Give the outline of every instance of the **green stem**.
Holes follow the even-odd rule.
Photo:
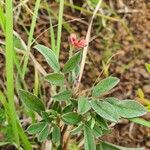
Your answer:
[[[63,16],[64,4],[64,0],[60,0],[59,11],[58,25],[57,38],[57,46],[56,53],[59,60],[60,47],[61,41],[61,39],[62,28]]]
[[[36,0],[35,9],[34,7],[34,12],[31,25],[29,36],[28,40],[27,49],[24,61],[22,74],[22,78],[24,78],[26,71],[27,66],[29,58],[29,54],[32,42],[33,38],[34,31],[36,23],[36,19],[37,19],[38,12],[40,5],[41,0]]]
[[[12,126],[14,137],[15,140],[18,146],[18,150],[20,146],[18,131],[17,126],[17,116],[15,108],[14,97],[14,81],[13,76],[14,72],[13,68],[14,64],[13,59],[13,49],[14,51],[13,44],[13,7],[12,3],[13,4],[12,0],[6,0],[6,33],[6,77],[7,81],[6,83],[7,91],[8,105],[9,109],[9,113],[10,121]]]

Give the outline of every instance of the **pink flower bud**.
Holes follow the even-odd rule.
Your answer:
[[[74,48],[79,49],[84,48],[87,44],[86,45],[86,40],[84,39],[77,39],[76,33],[75,35],[74,33],[70,35],[70,41]]]

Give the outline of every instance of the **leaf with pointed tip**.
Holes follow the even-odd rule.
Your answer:
[[[105,119],[104,120],[101,116],[97,115],[96,116],[96,121],[100,126],[102,129],[107,130],[108,130],[108,125]]]
[[[118,122],[119,118],[118,114],[114,107],[109,103],[105,101],[92,100],[91,103],[92,108],[94,109],[97,114],[106,119],[113,122]]]
[[[22,101],[25,105],[27,107],[31,110],[36,112],[39,113],[40,113],[40,112],[45,110],[44,104],[42,102],[38,97],[27,91],[23,90],[19,90],[19,95]]]
[[[52,135],[52,139],[53,143],[56,143],[54,144],[58,143],[59,145],[60,141],[60,136],[61,136],[60,132],[60,128],[58,126],[54,125]]]
[[[72,56],[66,63],[64,66],[63,71],[65,73],[66,73],[70,72],[76,68],[80,61],[81,57],[81,52],[78,52]]]
[[[60,66],[57,58],[55,54],[52,50],[47,47],[43,45],[37,44],[39,45],[34,46],[34,48],[40,52],[44,57],[49,65],[51,66],[54,71],[58,72],[60,70]]]
[[[96,150],[96,146],[94,138],[94,136],[91,129],[87,126],[85,124],[84,129],[84,146],[85,150]]]
[[[63,91],[52,97],[57,101],[65,101],[69,99],[70,99],[71,95],[71,92],[68,90],[64,90],[66,91]]]
[[[78,113],[72,112],[67,113],[62,115],[62,120],[67,124],[75,125],[79,123],[81,121],[81,117]]]
[[[118,84],[120,80],[118,78],[110,76],[111,77],[108,77],[100,81],[93,89],[92,96],[97,97],[97,96],[101,96],[103,94],[107,92],[117,85]]]
[[[72,130],[71,129],[71,134],[74,135],[79,133],[83,128],[83,124],[81,124],[75,128]]]
[[[32,124],[27,128],[27,132],[30,134],[35,134],[41,131],[42,129],[43,131],[43,129],[47,123],[45,122],[40,122]]]
[[[43,129],[39,134],[38,139],[39,142],[42,142],[46,140],[49,134],[49,129],[48,124],[46,124]]]
[[[81,114],[83,114],[90,110],[91,108],[88,98],[84,97],[80,97],[78,100],[78,112]]]
[[[119,116],[126,118],[131,118],[138,117],[143,115],[147,112],[144,106],[143,106],[139,103],[133,100],[119,100],[113,97],[108,98],[104,99],[111,104],[116,110],[118,112]]]
[[[52,73],[50,74],[49,74],[46,76],[45,77],[46,80],[50,83],[57,86],[63,86],[65,81],[64,75],[60,73]]]

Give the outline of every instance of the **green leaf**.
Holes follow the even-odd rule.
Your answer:
[[[62,112],[65,113],[72,112],[74,108],[72,104],[67,105],[65,108],[64,108]]]
[[[45,46],[38,44],[40,45],[36,45],[34,48],[40,52],[45,58],[47,62],[52,68],[54,71],[58,72],[60,70],[60,66],[57,58],[55,54],[52,50]]]
[[[113,122],[117,122],[119,119],[118,113],[117,112],[113,106],[109,103],[105,101],[92,100],[91,103],[92,108],[94,109],[97,114],[104,118]]]
[[[100,81],[93,89],[92,96],[97,97],[97,96],[101,96],[103,94],[107,92],[117,85],[118,84],[120,80],[118,78],[114,77],[110,77],[112,76],[108,77]]]
[[[27,128],[27,132],[30,134],[35,134],[39,132],[45,127],[46,123],[47,122],[40,122],[32,124]]]
[[[65,73],[72,72],[70,71],[74,70],[79,63],[81,58],[81,52],[78,52],[74,55],[68,60],[64,66],[63,71]]]
[[[72,130],[71,129],[71,134],[74,135],[80,132],[83,128],[83,124],[81,124],[75,128]]]
[[[121,101],[117,99],[112,97],[113,98],[108,98],[106,99],[107,101],[108,102],[115,108],[119,115],[120,116],[126,118],[132,118],[144,115],[147,112],[145,108],[139,103],[133,100],[123,100]]]
[[[48,113],[44,111],[42,113],[41,111],[41,116],[44,121],[46,122],[50,122],[51,120],[51,118],[50,118]]]
[[[145,62],[145,66],[148,72],[150,73],[150,64],[146,63]]]
[[[92,119],[87,122],[86,123],[87,126],[91,129],[94,136],[95,137],[97,138],[102,136],[103,135],[107,135],[105,134],[110,133],[110,131],[107,127],[107,129],[102,129],[100,125],[96,123],[93,124],[92,121]]]
[[[87,126],[85,124],[84,129],[84,144],[85,142],[84,146],[85,150],[96,150],[96,146],[94,138],[94,134],[93,136],[91,129]]]
[[[66,91],[61,92],[54,96],[53,97],[55,100],[60,101],[65,101],[69,99],[70,99],[71,95],[71,92],[68,90],[64,90]]]
[[[3,31],[5,32],[6,26],[6,17],[2,6],[0,6],[0,25]]]
[[[128,119],[131,121],[138,124],[145,126],[150,128],[150,121],[145,120],[141,118],[131,118],[133,119]]]
[[[60,141],[60,135],[61,137],[60,132],[60,128],[58,126],[54,125],[52,135],[52,139],[53,143],[56,143],[54,144],[58,143],[59,145]]]
[[[79,123],[81,121],[81,117],[78,113],[72,112],[68,112],[70,113],[67,113],[63,115],[62,116],[62,120],[67,124],[75,125]]]
[[[128,148],[120,146],[115,145],[107,142],[101,142],[101,143],[97,145],[97,150],[144,150],[144,148]]]
[[[101,116],[97,115],[96,117],[96,121],[100,126],[102,129],[108,130],[108,126],[107,123]]]
[[[36,112],[39,113],[42,111],[46,110],[45,109],[44,105],[40,99],[34,95],[29,92],[23,90],[19,90],[19,95],[21,99],[26,106],[27,107],[31,110]]]
[[[59,86],[63,86],[65,81],[64,75],[60,73],[50,73],[52,74],[48,74],[45,78],[47,81],[53,85]]]
[[[38,139],[39,142],[42,142],[46,140],[49,134],[49,129],[48,124],[46,124],[43,129],[39,134]]]
[[[90,110],[91,108],[88,98],[84,97],[80,97],[78,100],[78,113],[83,114]]]
[[[97,138],[102,136],[103,135],[103,131],[102,130],[99,126],[95,125],[92,130],[95,137]]]

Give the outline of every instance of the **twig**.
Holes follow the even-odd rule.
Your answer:
[[[76,91],[75,89],[76,93],[79,89],[80,84],[84,69],[87,55],[89,44],[90,39],[91,35],[92,26],[94,18],[96,15],[97,11],[98,11],[101,4],[102,0],[99,0],[99,2],[96,7],[95,9],[92,17],[89,25],[86,37],[87,46],[84,48],[83,53],[81,64],[80,72],[79,77],[77,82]]]

